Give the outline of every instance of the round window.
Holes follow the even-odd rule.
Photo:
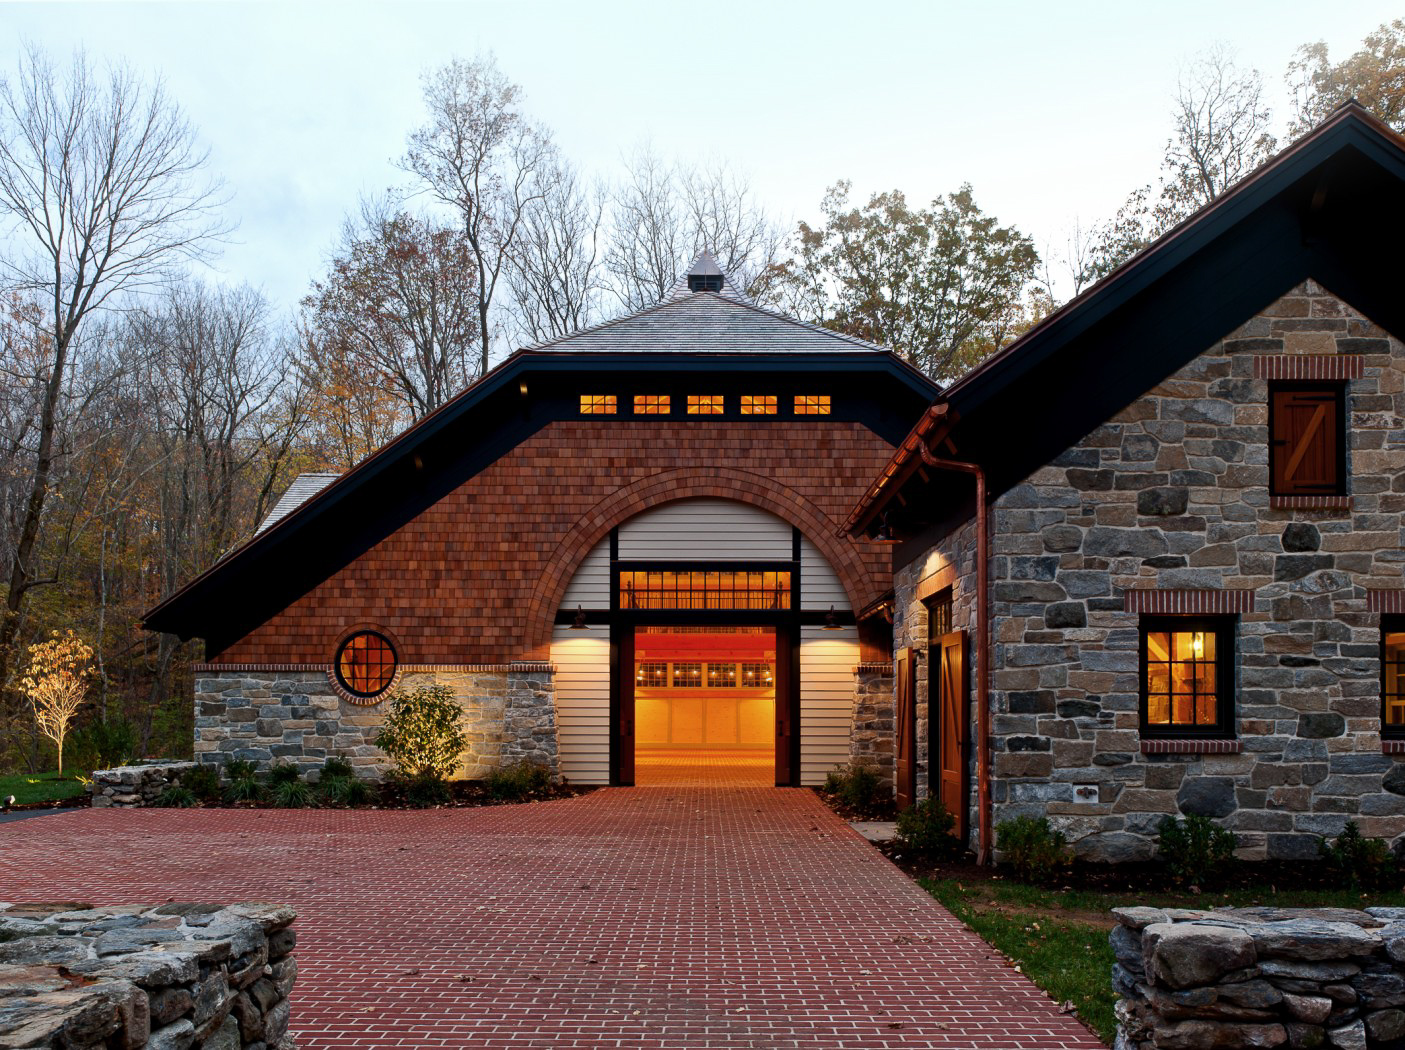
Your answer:
[[[388,688],[394,679],[398,658],[390,641],[380,634],[372,631],[354,633],[342,643],[336,657],[336,671],[339,682],[346,690],[357,697],[366,698],[377,696]]]

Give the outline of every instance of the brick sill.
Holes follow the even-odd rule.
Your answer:
[[[1242,741],[1227,739],[1186,739],[1166,738],[1164,739],[1144,739],[1140,741],[1140,753],[1145,754],[1235,754],[1242,752]]]
[[[1350,512],[1352,508],[1351,496],[1270,496],[1271,509],[1286,510],[1296,509],[1329,512]]]
[[[1382,739],[1380,746],[1383,754],[1396,755],[1405,755],[1405,738],[1392,738],[1390,739]]]

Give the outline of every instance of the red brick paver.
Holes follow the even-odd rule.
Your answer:
[[[399,1047],[586,1048],[1020,1048],[1099,1047],[1100,1043],[829,812],[808,790],[698,788],[605,789],[576,799],[522,806],[419,812],[83,810],[0,826],[0,900],[71,899],[113,903],[174,899],[283,901],[297,907],[299,975],[291,1024],[303,1049]]]

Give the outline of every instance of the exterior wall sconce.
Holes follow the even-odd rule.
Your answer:
[[[821,630],[843,630],[844,626],[837,622],[836,612],[833,603],[826,614],[825,622]]]
[[[880,525],[873,539],[873,542],[887,544],[895,544],[899,542],[893,533],[888,522],[888,515],[885,511],[881,517]]]
[[[589,629],[586,622],[586,617],[582,607],[578,604],[578,609],[570,629],[575,630],[585,630]]]

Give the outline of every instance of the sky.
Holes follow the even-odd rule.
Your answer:
[[[786,221],[816,217],[824,188],[841,178],[853,180],[855,200],[894,187],[920,203],[970,182],[980,208],[1032,235],[1043,250],[1061,245],[1072,225],[1110,218],[1129,191],[1154,179],[1170,128],[1171,101],[1179,72],[1196,54],[1215,44],[1229,45],[1241,65],[1261,69],[1277,118],[1286,123],[1290,100],[1282,75],[1299,44],[1323,39],[1335,61],[1349,55],[1370,30],[1401,14],[1389,2],[1217,0],[1086,2],[772,2],[476,2],[112,2],[0,3],[0,74],[13,70],[21,43],[36,43],[58,57],[82,47],[93,59],[126,61],[145,74],[162,77],[210,150],[211,168],[226,181],[236,231],[217,262],[219,280],[254,284],[282,311],[291,311],[326,263],[342,220],[363,196],[406,181],[395,165],[410,130],[423,120],[419,75],[454,58],[492,50],[505,74],[524,88],[526,111],[552,129],[564,153],[589,174],[618,178],[623,156],[647,141],[663,156],[691,162],[722,162],[749,178],[761,201]]]

